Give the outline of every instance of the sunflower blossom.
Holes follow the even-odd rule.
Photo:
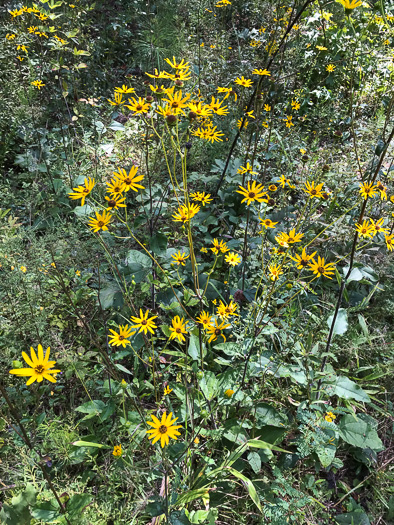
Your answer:
[[[309,267],[311,271],[319,277],[323,276],[332,279],[331,274],[332,276],[335,272],[335,264],[333,263],[325,263],[325,259],[318,256],[318,261],[316,262],[313,258],[311,263],[309,263]]]
[[[185,254],[187,253],[181,253],[179,250],[178,253],[176,253],[172,255],[171,256],[177,264],[178,266],[180,265],[185,266],[186,259],[189,258],[190,255]]]
[[[209,343],[217,339],[220,335],[224,340],[225,343],[226,339],[226,338],[224,334],[224,329],[225,329],[231,326],[230,324],[226,323],[225,319],[221,324],[218,324],[217,320],[215,318],[214,324],[210,325],[206,330],[208,335],[212,335],[211,336],[208,341]]]
[[[231,266],[236,266],[240,264],[242,259],[241,260],[241,256],[234,252],[230,252],[230,253],[225,255],[225,262],[226,262]]]
[[[125,187],[124,191],[127,192],[131,189],[136,192],[140,189],[145,189],[145,187],[138,183],[144,179],[144,175],[136,175],[138,168],[137,166],[132,166],[128,174],[125,169],[118,168],[118,172],[113,172],[116,178],[124,183]]]
[[[377,194],[377,190],[378,188],[372,182],[370,183],[366,183],[360,184],[360,188],[359,192],[364,199],[371,198],[372,198]]]
[[[81,199],[81,206],[85,205],[85,200],[86,198],[91,192],[95,184],[95,179],[91,179],[90,177],[84,179],[84,185],[80,185],[75,188],[73,188],[73,192],[72,192],[68,194],[69,198],[74,200]]]
[[[263,198],[267,196],[267,193],[262,190],[264,190],[264,186],[254,181],[253,182],[249,181],[246,188],[243,188],[240,184],[239,187],[240,189],[235,191],[240,194],[245,198],[240,202],[242,203],[246,201],[248,207],[253,201],[262,202],[266,202],[266,199]]]
[[[375,232],[373,224],[370,224],[368,220],[364,220],[362,224],[358,224],[358,222],[355,226],[355,228],[358,233],[360,237],[365,238],[369,238],[367,237],[373,238]]]
[[[129,340],[130,337],[135,334],[135,331],[132,331],[132,328],[127,325],[119,325],[118,332],[114,330],[110,329],[108,330],[113,334],[109,336],[109,344],[112,346],[122,346],[125,348],[126,346],[131,344]]]
[[[177,338],[180,343],[185,342],[185,338],[183,334],[187,334],[187,322],[184,321],[184,318],[181,319],[179,316],[175,316],[172,320],[172,326],[169,328],[172,333],[170,334],[169,339],[172,340],[176,338]]]
[[[93,232],[96,233],[101,230],[106,231],[108,230],[108,225],[111,220],[111,216],[112,217],[110,212],[106,210],[105,209],[102,213],[96,212],[95,211],[96,217],[97,218],[89,217],[90,221],[89,220],[88,224]]]
[[[166,444],[169,445],[169,438],[177,440],[177,436],[181,434],[177,429],[183,427],[180,425],[174,425],[178,418],[172,419],[172,412],[170,412],[168,416],[164,411],[161,421],[155,416],[152,413],[151,417],[153,422],[147,421],[147,423],[154,428],[153,429],[145,431],[149,434],[148,439],[153,439],[152,444],[154,444],[160,440],[161,446],[163,449]]]
[[[52,367],[57,361],[49,361],[50,351],[50,347],[48,347],[44,357],[43,347],[39,343],[38,348],[37,356],[32,346],[30,349],[30,358],[26,352],[22,352],[22,356],[24,360],[30,368],[22,368],[9,370],[9,373],[14,375],[30,377],[26,384],[27,386],[31,384],[35,381],[39,383],[46,379],[54,384],[56,380],[51,374],[56,374],[60,372],[60,370],[52,369]]]
[[[139,328],[139,333],[144,332],[145,336],[149,330],[150,334],[154,334],[154,331],[157,327],[153,320],[158,316],[154,316],[148,319],[149,311],[147,309],[144,315],[141,308],[140,310],[140,317],[131,316],[131,321],[135,324],[130,328]]]

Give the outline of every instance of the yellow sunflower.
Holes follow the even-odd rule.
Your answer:
[[[148,439],[153,439],[152,444],[154,444],[160,440],[161,446],[163,449],[166,444],[169,444],[169,438],[177,440],[177,436],[181,434],[177,429],[183,427],[180,425],[174,425],[178,418],[172,419],[172,412],[170,412],[168,416],[164,411],[161,421],[155,416],[152,413],[151,417],[153,421],[147,421],[148,424],[154,428],[146,431],[149,434]]]
[[[29,366],[31,368],[22,368],[9,370],[9,373],[14,375],[30,377],[25,385],[29,385],[36,381],[39,383],[46,379],[54,384],[57,380],[50,374],[56,374],[60,372],[60,370],[52,369],[52,367],[57,361],[49,361],[50,351],[50,347],[48,347],[44,357],[43,347],[40,343],[38,346],[38,356],[37,356],[32,346],[30,349],[30,358],[26,352],[22,352],[22,357]]]
[[[183,334],[187,334],[187,322],[184,321],[184,318],[181,319],[179,316],[175,316],[172,320],[172,326],[169,328],[172,333],[170,334],[169,339],[172,340],[176,338],[181,342],[185,342],[185,338]]]

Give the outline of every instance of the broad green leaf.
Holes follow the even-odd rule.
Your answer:
[[[258,453],[253,451],[251,451],[250,453],[249,451],[247,458],[250,465],[253,471],[257,474],[261,469],[261,463],[262,465],[261,459]]]
[[[199,338],[196,334],[191,334],[189,343],[188,352],[189,356],[195,361],[197,361],[200,359]]]
[[[59,505],[55,499],[51,499],[53,500],[37,503],[34,507],[31,513],[34,518],[43,522],[46,523],[50,522],[60,517],[62,514],[60,510]]]
[[[152,262],[150,257],[144,253],[137,250],[130,250],[127,255],[126,260],[132,274],[134,274],[134,279],[136,283],[140,283],[144,280],[148,273],[150,273],[152,268]]]
[[[205,396],[210,402],[213,398],[217,393],[218,389],[218,381],[214,373],[209,371],[205,371],[204,376],[200,381],[200,387]]]
[[[87,217],[93,215],[94,217],[94,208],[87,204],[83,205],[85,206],[77,206],[74,210],[75,215],[76,215],[79,217]]]
[[[241,345],[240,345],[236,343],[227,342],[225,343],[220,343],[215,345],[215,350],[221,350],[227,355],[231,356],[236,355],[241,353],[242,351]]]
[[[191,523],[194,524],[205,524],[208,517],[211,512],[210,510],[198,510],[196,511],[190,511],[188,516]]]
[[[325,468],[329,467],[332,463],[335,457],[336,449],[336,447],[331,445],[323,445],[316,448],[315,451],[317,455],[322,466]]]
[[[279,412],[272,406],[266,403],[262,403],[257,406],[256,411],[256,421],[258,426],[262,426],[269,425],[283,428],[287,423],[287,417]]]
[[[75,411],[87,414],[92,417],[96,415],[100,415],[104,410],[106,406],[104,402],[100,400],[93,400],[83,404],[76,408],[75,407]]]
[[[191,525],[191,523],[186,515],[185,510],[186,509],[183,509],[179,511],[179,510],[171,512],[169,519],[170,525]]]
[[[116,121],[112,121],[108,128],[117,131],[123,131],[125,130],[125,126],[122,124]]]
[[[339,376],[333,384],[334,389],[333,394],[341,398],[346,399],[354,399],[358,401],[365,402],[370,402],[370,398],[366,392],[354,382],[348,378],[344,376]]]
[[[31,515],[29,509],[29,505],[31,505],[35,502],[37,494],[36,490],[33,485],[27,483],[26,489],[18,495],[13,497],[10,504],[4,502],[1,510],[0,511],[0,523],[7,525],[30,525],[31,521]]]
[[[357,268],[353,268],[346,282],[359,281],[363,279],[363,273]],[[345,276],[350,268],[344,268],[343,271]]]
[[[373,450],[380,451],[384,449],[383,445],[375,429],[374,430],[370,424],[359,417],[355,417],[349,414],[342,417],[339,423],[338,428],[339,433],[343,440],[356,447],[363,448],[369,448]]]
[[[149,242],[151,250],[152,250],[154,254],[161,255],[165,255],[166,253],[167,247],[167,243],[168,241],[166,235],[162,233],[157,233],[152,237],[151,237]]]
[[[348,319],[347,310],[342,308],[339,308],[333,331],[333,336],[337,335],[341,335],[345,334],[348,328]],[[331,330],[332,322],[333,324],[334,314],[328,318],[327,323],[329,329]]]
[[[155,517],[163,515],[165,512],[164,502],[162,498],[158,496],[154,496],[150,498],[149,497],[149,502],[145,508],[145,510],[151,517]]]
[[[357,509],[347,513],[336,515],[335,520],[338,525],[372,525],[367,515],[362,509]]]
[[[123,304],[123,295],[121,290],[116,283],[112,283],[100,290],[99,295],[100,303],[102,308],[106,309],[114,307],[121,307]]]
[[[81,514],[86,506],[92,502],[93,498],[92,494],[74,494],[68,501],[66,505],[66,509],[70,516],[75,518]]]

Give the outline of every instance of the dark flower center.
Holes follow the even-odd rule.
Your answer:
[[[253,192],[249,192],[249,193],[248,195],[250,199],[251,199],[255,198],[256,194]]]
[[[317,269],[320,274],[324,274],[325,270],[325,268],[320,266],[317,268]]]
[[[300,262],[300,264],[301,266],[306,267],[308,264],[308,260],[304,259],[303,258]]]
[[[166,434],[167,432],[167,427],[165,425],[161,425],[159,428],[159,433],[162,434]]]
[[[104,222],[103,221],[99,221],[98,224],[99,227],[103,227],[104,226]]]
[[[108,203],[109,207],[115,207],[117,203],[116,204],[116,200],[110,200]]]
[[[179,106],[179,104],[178,103],[174,101],[171,105],[172,108],[178,108]]]
[[[120,341],[124,340],[124,336],[122,335],[120,335],[119,338]]]
[[[131,185],[132,184],[132,180],[130,178],[126,178],[125,180],[124,178],[124,182],[128,185]]]
[[[142,320],[141,323],[141,325],[147,325],[147,321],[146,320]]]
[[[310,195],[316,195],[317,193],[317,191],[313,189],[313,191],[312,189],[310,193],[312,194]]]
[[[35,367],[35,371],[37,374],[41,374],[43,373],[45,369],[43,365],[39,365]]]
[[[89,189],[88,188],[84,188],[83,191],[83,193],[89,193]]]
[[[217,336],[221,334],[221,330],[219,329],[215,329],[215,332],[214,332],[216,336]]]
[[[181,329],[178,327],[177,329],[176,327],[176,332],[179,333],[181,333]]]
[[[137,105],[136,108],[137,111],[141,111],[143,108],[143,106],[141,105]]]

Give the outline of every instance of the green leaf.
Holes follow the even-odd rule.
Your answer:
[[[333,336],[337,335],[341,335],[345,334],[348,328],[348,319],[347,310],[342,308],[339,308],[333,331]],[[331,330],[332,322],[333,324],[334,314],[328,318],[327,323],[329,329]]]
[[[266,449],[272,450],[285,453],[288,454],[292,454],[292,452],[287,451],[270,443],[265,442],[258,439],[252,439],[247,442],[247,445],[253,448]]]
[[[122,124],[116,121],[112,121],[110,125],[107,127],[110,129],[118,131],[123,131],[125,130],[125,126]]]
[[[194,361],[198,361],[200,358],[199,338],[196,334],[191,334],[189,343],[188,352],[189,356],[191,356]]]
[[[372,525],[367,515],[362,509],[357,509],[351,512],[338,515],[336,515],[335,520],[339,525]]]
[[[112,283],[104,288],[100,290],[99,295],[100,303],[103,309],[106,309],[114,307],[121,307],[123,304],[123,295],[121,290],[116,283]]]
[[[204,497],[209,489],[205,486],[204,487],[190,490],[185,493],[180,495],[176,502],[177,507],[178,506],[182,506],[201,498]]]
[[[32,505],[36,499],[37,493],[33,485],[27,483],[26,489],[18,495],[13,497],[10,504],[4,503],[0,513],[0,522],[6,525],[30,525],[31,519],[31,515],[29,509],[29,505]]]
[[[99,416],[103,412],[106,407],[105,403],[103,401],[99,400],[95,400],[82,404],[74,410],[83,413],[88,415],[83,419],[91,419],[92,417]]]
[[[215,345],[215,350],[222,350],[226,355],[233,356],[241,353],[241,349],[240,345],[236,343],[227,342],[225,343],[220,343]]]
[[[363,279],[363,275],[361,271],[357,268],[353,268],[347,280],[348,283],[354,281],[359,281]],[[343,270],[345,276],[347,273],[349,268],[344,268]]]
[[[200,387],[205,396],[210,402],[213,398],[217,393],[218,389],[218,382],[214,373],[210,371],[205,371],[203,377],[200,382]]]
[[[358,320],[361,328],[365,337],[367,337],[369,341],[369,333],[369,332],[367,324],[364,317],[360,314],[358,314]]]
[[[42,521],[46,523],[50,522],[60,517],[62,514],[60,510],[59,505],[55,499],[51,499],[53,500],[38,503],[34,507],[31,513],[34,518]]]
[[[185,510],[185,509],[180,510],[182,511],[172,511],[169,517],[169,521],[171,525],[191,525],[191,523],[186,515]]]
[[[145,278],[151,271],[152,266],[152,262],[150,257],[144,253],[140,252],[136,250],[130,250],[127,255],[126,262],[130,269],[130,273],[134,274],[134,279],[136,283],[142,282]]]
[[[104,445],[99,443],[84,441],[80,440],[72,443],[73,446],[82,447],[93,447],[103,449],[111,449],[111,447],[107,445]]]
[[[74,494],[68,501],[66,507],[67,512],[69,513],[71,517],[73,516],[77,517],[83,512],[84,508],[90,504],[93,500],[93,496],[89,494]]]
[[[284,428],[285,424],[287,424],[287,417],[280,413],[272,406],[266,403],[262,403],[257,406],[256,413],[256,421],[259,427],[267,425],[279,427]]]
[[[94,208],[87,204],[83,205],[85,206],[77,206],[74,210],[75,215],[76,215],[79,217],[86,217],[92,215],[94,215]]]
[[[260,456],[257,452],[251,451],[250,453],[249,451],[247,458],[250,465],[253,470],[256,474],[261,470],[261,464],[262,464]]]
[[[369,448],[376,451],[380,451],[384,449],[383,445],[376,431],[371,424],[363,420],[360,417],[356,417],[349,414],[342,417],[337,428],[342,439],[351,445],[361,448]]]
[[[247,489],[252,500],[260,511],[261,513],[262,511],[261,504],[255,488],[251,480],[238,471],[231,467],[227,467],[227,470],[231,472],[234,476],[241,480],[243,484]]]
[[[158,496],[154,496],[151,498],[149,498],[149,502],[145,508],[145,510],[151,517],[155,517],[163,515],[165,512],[164,504],[163,499]]]
[[[207,523],[207,519],[211,512],[210,510],[199,510],[195,511],[190,511],[189,515],[189,519],[192,524],[203,524]]]
[[[370,398],[366,392],[354,382],[348,378],[344,376],[339,376],[333,384],[334,388],[333,394],[341,398],[346,399],[354,399],[358,401],[365,402],[370,402]]]
[[[317,447],[315,450],[321,464],[321,465],[325,468],[329,467],[332,463],[335,457],[336,449],[336,447],[332,445],[324,445]]]
[[[157,233],[152,237],[150,238],[150,242],[149,242],[151,250],[156,254],[159,255],[164,255],[166,254],[167,246],[167,238],[165,234],[161,233]]]
[[[133,375],[134,374],[122,365],[117,363],[116,365],[115,363],[115,367],[119,369],[121,371],[129,375]]]

